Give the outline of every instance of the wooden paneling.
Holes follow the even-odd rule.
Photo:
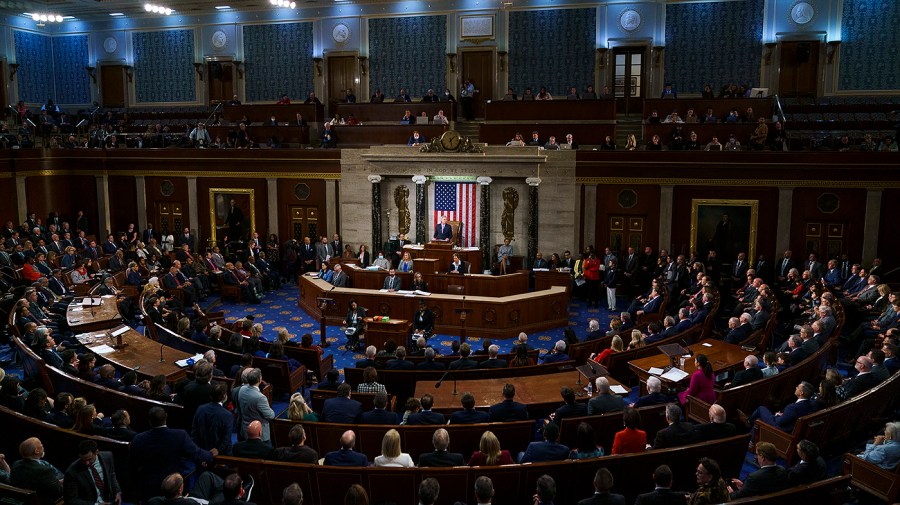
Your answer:
[[[268,120],[274,115],[279,122],[284,122],[292,120],[296,118],[296,114],[299,113],[309,122],[320,122],[324,120],[324,108],[321,104],[317,105],[313,104],[305,104],[301,103],[287,105],[265,104],[230,106],[228,105],[224,106],[223,117],[225,120],[235,122],[240,121],[245,114],[251,122],[263,122]]]
[[[659,205],[660,191],[658,186],[628,185],[598,185],[597,190],[595,237],[596,241],[595,247],[600,250],[611,245],[610,237],[613,232],[610,217],[615,216],[643,219],[642,232],[635,226],[627,226],[636,233],[643,233],[643,246],[651,246],[656,252],[661,245],[657,244],[659,232]],[[622,258],[627,249],[626,245],[618,256]],[[629,239],[626,235],[623,239],[623,245],[628,243]],[[624,226],[622,230],[615,230],[616,233],[625,233]],[[577,252],[573,250],[573,257],[577,257]],[[637,252],[644,252],[641,248]]]
[[[460,61],[460,80],[469,79],[474,84],[475,90],[473,97],[473,109],[475,117],[485,117],[485,108],[486,102],[494,98],[494,82],[496,75],[494,68],[494,49],[484,50],[466,50],[461,52]],[[462,107],[460,107],[460,117],[462,118]],[[458,93],[456,99],[460,99]]]
[[[897,266],[898,254],[900,250],[900,234],[897,233],[897,216],[900,216],[900,189],[886,189],[882,194],[882,199],[878,247],[877,253],[882,259],[893,258],[893,261],[886,261],[887,271],[891,270]]]
[[[399,123],[406,110],[410,110],[414,116],[420,115],[424,110],[430,119],[442,110],[448,119],[452,119],[456,104],[447,102],[429,103],[416,102],[412,103],[371,103],[337,104],[336,111],[346,120],[351,113],[358,120],[364,123],[369,122],[388,122]]]
[[[516,133],[521,133],[523,138],[526,142],[532,139],[532,131],[538,131],[540,140],[544,143],[548,142],[551,135],[556,137],[557,144],[562,144],[566,142],[566,134],[571,133],[573,137],[573,141],[581,145],[598,145],[603,143],[607,135],[615,139],[616,124],[552,123],[554,124],[540,123],[518,122],[519,123],[481,124],[479,131],[479,141],[501,146],[513,139]]]
[[[615,102],[611,100],[566,100],[564,95],[562,100],[546,101],[494,101],[485,105],[486,121],[535,120],[545,121],[550,120],[615,120]]]
[[[330,238],[337,230],[328,230],[326,220],[326,201],[325,180],[279,179],[277,185],[277,200],[279,220],[279,228],[268,233],[278,233],[279,242],[282,243],[287,240],[291,233],[291,207],[300,206],[318,208],[317,232],[319,236],[326,235]],[[306,184],[309,188],[309,196],[301,200],[296,193],[297,184]]]
[[[270,204],[267,189],[267,183],[264,178],[197,178],[197,197],[200,229],[198,235],[201,244],[205,244],[211,233],[209,192],[210,188],[253,189],[255,202],[253,229],[265,238],[268,234],[268,208]],[[251,217],[245,215],[245,220]]]
[[[846,252],[855,261],[861,259],[863,236],[865,232],[863,222],[866,206],[866,190],[862,189],[812,188],[796,188],[793,192],[793,199],[790,243],[795,261],[806,261],[808,253],[807,240],[820,240],[820,260],[828,256],[828,242],[840,240],[840,252]],[[807,239],[807,226],[810,222],[820,224],[820,236]],[[837,209],[833,212],[823,212],[819,207],[830,205],[832,201],[837,201]],[[841,225],[836,233],[831,225]],[[833,243],[832,248],[837,251],[838,243]]]
[[[57,211],[64,221],[69,221],[73,230],[75,226],[75,217],[78,210],[82,210],[89,220],[89,234],[98,232],[97,200],[96,179],[92,176],[60,175],[56,176],[32,176],[26,177],[26,196],[28,204],[28,212],[33,212],[39,217],[45,220],[51,211]]]
[[[445,125],[373,125],[351,126],[340,126],[334,127],[334,134],[338,147],[361,147],[386,144],[405,144],[415,131],[420,131],[420,137],[427,141],[440,135],[449,128]]]
[[[188,206],[188,192],[187,179],[183,177],[169,177],[149,176],[145,178],[147,214],[148,223],[153,223],[155,231],[161,230],[160,204],[180,204],[182,213],[182,221],[186,226],[190,221],[190,210]],[[174,192],[168,197],[163,194],[163,186],[168,180]],[[206,236],[199,234],[198,239],[198,245],[204,245]],[[199,204],[203,204],[202,198],[198,197]],[[171,230],[176,235],[181,230]]]
[[[133,224],[138,227],[137,195],[135,181],[134,177],[110,175],[108,178],[108,192],[110,196],[110,210],[111,226],[113,231],[122,231],[127,230],[129,224]]]

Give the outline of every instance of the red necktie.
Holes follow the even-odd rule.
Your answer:
[[[171,274],[177,285],[178,286],[180,287],[182,284],[178,278],[178,276],[173,274]]]
[[[94,482],[102,498],[105,490],[105,486],[101,478],[94,465],[95,464],[89,464],[88,467],[91,473]]]

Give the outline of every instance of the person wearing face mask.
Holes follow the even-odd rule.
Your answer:
[[[421,138],[419,131],[415,130],[410,138],[409,136],[407,146],[418,146],[426,142],[422,136]]]
[[[376,259],[372,264],[377,267],[381,270],[390,270],[391,268],[390,261],[384,257],[383,251],[382,253],[380,250]]]
[[[389,276],[385,278],[383,288],[390,292],[394,292],[399,290],[401,285],[400,282],[400,278],[396,276],[396,271],[392,267],[389,271]]]
[[[441,96],[441,101],[446,102],[456,102],[456,100],[449,90],[449,88],[445,88],[445,91],[442,97]]]

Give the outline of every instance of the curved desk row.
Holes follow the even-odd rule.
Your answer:
[[[557,286],[544,290],[528,293],[494,298],[478,296],[432,294],[426,297],[406,296],[402,294],[381,292],[373,289],[337,288],[323,280],[302,275],[300,279],[298,306],[315,318],[320,318],[323,314],[317,303],[317,298],[324,296],[335,301],[331,308],[325,310],[324,316],[328,324],[339,325],[345,317],[351,300],[356,300],[359,305],[367,309],[369,316],[385,315],[397,318],[410,318],[418,308],[418,299],[425,298],[428,308],[435,314],[435,332],[459,335],[463,329],[473,336],[501,339],[515,338],[519,332],[532,332],[565,326],[568,321],[568,296],[566,288]],[[468,312],[464,325],[456,309],[464,309]]]
[[[521,272],[499,276],[483,274],[469,274],[465,275],[426,271],[421,272],[431,293],[448,293],[452,291],[451,286],[460,286],[464,295],[471,296],[505,296],[528,293],[528,272]],[[382,288],[388,272],[381,270],[367,270],[345,265],[344,271],[350,279],[353,288],[377,290]],[[401,289],[411,290],[414,273],[410,272],[396,272],[396,276],[400,278]]]

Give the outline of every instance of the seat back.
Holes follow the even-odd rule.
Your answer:
[[[462,243],[461,236],[461,232],[463,229],[463,222],[456,220],[452,220],[447,222],[451,227],[453,233],[453,237],[452,242],[455,246],[460,246]]]

